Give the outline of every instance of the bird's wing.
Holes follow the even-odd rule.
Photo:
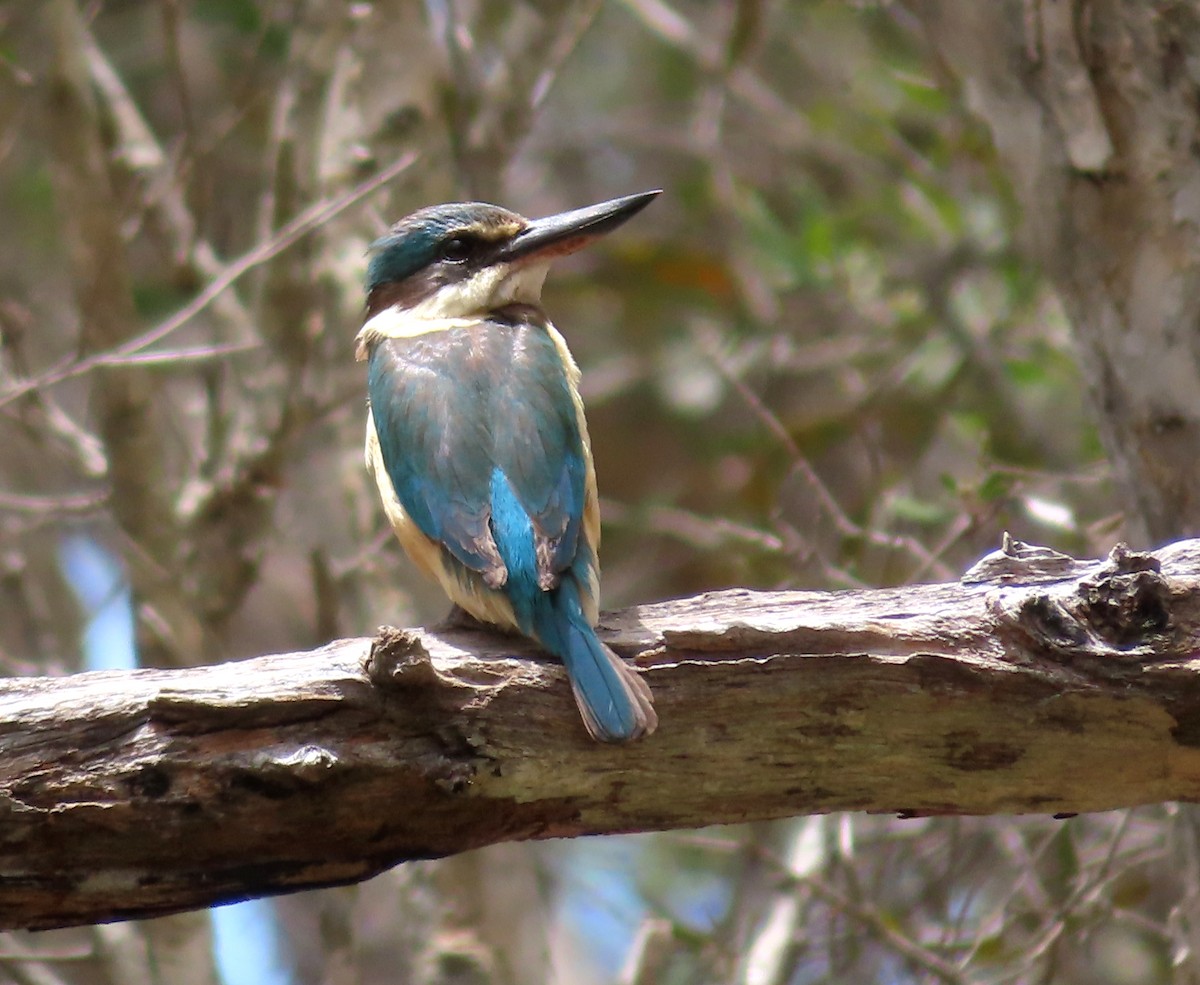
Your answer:
[[[536,323],[484,321],[478,325],[412,337],[381,340],[369,357],[369,394],[385,468],[402,506],[423,533],[444,545],[463,565],[482,574],[489,585],[497,588],[515,573],[547,590],[576,558],[588,473],[577,414],[564,367],[552,340]],[[497,542],[514,543],[512,535],[497,536],[497,523],[531,529],[531,551],[501,550]]]

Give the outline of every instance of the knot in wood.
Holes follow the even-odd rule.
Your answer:
[[[1093,578],[1081,581],[1076,593],[1082,604],[1080,614],[1096,637],[1112,645],[1123,649],[1148,643],[1148,637],[1164,634],[1171,628],[1171,593],[1166,579],[1159,573],[1157,561],[1152,558],[1154,568],[1140,567],[1129,570],[1120,566],[1107,566]]]
[[[1161,560],[1152,553],[1132,551],[1125,543],[1118,543],[1111,549],[1105,564],[1098,573],[1097,577],[1108,576],[1139,572],[1152,572],[1157,573],[1161,571]]]
[[[381,688],[422,688],[435,687],[445,683],[433,665],[430,655],[417,633],[388,626],[379,627],[364,664],[364,670],[372,683]]]
[[[1114,550],[1106,562],[1076,582],[1072,590],[1069,586],[1029,595],[1019,605],[1016,622],[1035,648],[1071,660],[1094,658],[1146,659],[1173,652],[1166,638],[1173,629],[1171,589],[1167,579],[1160,573],[1159,560],[1151,555],[1133,552],[1122,546]]]
[[[1072,613],[1056,599],[1046,594],[1035,594],[1023,600],[1019,607],[1017,618],[1019,624],[1027,636],[1034,640],[1039,648],[1052,651],[1059,650],[1070,651],[1084,646],[1087,642],[1087,632]]]
[[[299,748],[284,754],[264,759],[264,767],[268,764],[272,767],[289,773],[300,779],[311,781],[321,779],[331,770],[340,765],[340,757],[333,751],[314,744],[307,744]]]
[[[282,801],[317,787],[333,778],[341,764],[341,759],[335,752],[317,745],[310,744],[282,752],[267,750],[251,756],[247,766],[239,766],[231,770],[228,777],[228,789],[233,795],[248,794],[272,800]]]

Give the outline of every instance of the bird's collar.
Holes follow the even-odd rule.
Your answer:
[[[423,335],[472,327],[480,321],[476,318],[436,318],[418,316],[397,307],[390,307],[379,312],[367,320],[355,337],[355,357],[358,362],[366,360],[375,346],[384,339],[413,338]]]

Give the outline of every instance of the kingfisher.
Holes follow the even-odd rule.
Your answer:
[[[595,470],[579,387],[580,372],[563,338],[541,307],[541,290],[551,262],[581,249],[640,212],[660,193],[657,189],[534,220],[495,205],[471,202],[431,206],[400,220],[370,247],[365,321],[356,338],[356,359],[368,363],[367,467],[375,479],[387,518],[409,558],[423,574],[438,582],[454,604],[479,621],[528,636],[564,663],[586,731],[598,742],[627,742],[648,734],[658,725],[650,690],[637,671],[597,638],[600,522]]]

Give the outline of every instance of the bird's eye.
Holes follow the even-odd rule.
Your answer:
[[[440,255],[443,260],[455,263],[463,262],[469,258],[473,251],[473,244],[471,240],[462,236],[455,236],[441,243]]]

